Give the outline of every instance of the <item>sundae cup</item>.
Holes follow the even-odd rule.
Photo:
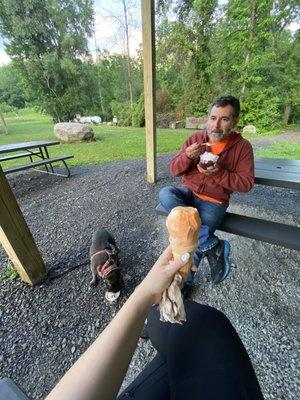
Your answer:
[[[213,168],[217,161],[219,157],[219,156],[207,151],[205,152],[199,156],[199,164],[203,169],[208,170],[213,169]]]

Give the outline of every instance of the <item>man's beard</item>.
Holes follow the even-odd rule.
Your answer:
[[[208,132],[208,135],[211,140],[216,141],[220,141],[224,139],[230,135],[231,131],[228,131],[221,129],[220,130]]]

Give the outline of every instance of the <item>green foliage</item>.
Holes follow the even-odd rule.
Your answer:
[[[111,108],[113,115],[116,115],[118,119],[118,125],[123,126],[131,126],[132,122],[132,112],[130,102],[123,102],[123,103],[116,101],[118,100],[113,100],[111,103]]]
[[[141,127],[145,126],[145,112],[144,97],[144,93],[142,93],[139,98],[137,102],[135,103],[133,112],[132,125],[135,127]]]
[[[157,0],[156,37],[156,107],[159,125],[167,126],[169,120],[183,120],[190,115],[201,116],[206,115],[212,100],[228,92],[240,98],[242,105],[241,126],[253,122],[260,131],[281,125],[300,121],[300,32],[291,33],[288,28],[291,23],[297,21],[298,5],[297,0],[284,0],[273,2],[269,0],[229,0],[225,3],[214,0]],[[0,103],[6,111],[11,107],[23,107],[28,101],[57,120],[70,120],[76,113],[100,115],[107,122],[116,114],[121,125],[144,126],[144,110],[142,69],[143,59],[141,51],[136,59],[103,51],[98,56],[97,62],[93,63],[88,52],[87,41],[93,25],[93,5],[91,0],[64,0],[38,1],[0,0],[0,31],[7,40],[6,50],[13,60],[11,66],[0,68]],[[131,87],[133,106],[129,105]],[[128,77],[128,64],[130,68],[131,86]]]
[[[244,126],[250,124],[254,125],[261,128],[269,128],[278,126],[281,122],[281,116],[279,110],[279,97],[274,96],[271,90],[266,90],[256,91],[248,93],[241,103],[241,117],[239,125]]]
[[[26,97],[22,83],[21,78],[11,62],[11,64],[0,67],[0,102],[2,106],[1,110],[5,112],[8,110],[7,107],[3,107],[3,105],[14,108],[25,108]]]
[[[6,263],[5,272],[2,274],[0,274],[0,283],[2,283],[5,278],[12,280],[14,280],[18,275],[16,271],[10,262],[9,261]]]
[[[160,128],[169,128],[171,123],[176,121],[175,114],[173,113],[157,113],[156,118],[156,126]]]
[[[92,2],[89,0],[84,2],[80,0],[66,1],[62,0],[45,2],[37,0],[26,2],[15,0],[0,0],[0,31],[4,37],[10,39],[6,45],[6,51],[12,58],[25,83],[28,94],[35,100],[35,104],[58,120],[67,120],[91,105],[90,99],[95,93],[94,79],[90,80],[91,76],[90,72],[91,68],[87,60],[88,53],[87,48],[87,37],[91,35],[91,29],[93,17]]]
[[[157,0],[157,7],[159,14],[157,30],[157,87],[169,91],[170,97],[171,111],[175,111],[178,120],[190,115],[206,115],[212,100],[226,93],[232,94],[240,98],[243,106],[241,124],[254,123],[261,131],[271,126],[275,127],[281,124],[299,121],[300,87],[300,46],[299,31],[293,34],[287,28],[291,22],[296,21],[299,10],[295,0],[289,1],[272,2],[268,0],[230,0],[217,6],[216,2],[200,0],[177,1]]]

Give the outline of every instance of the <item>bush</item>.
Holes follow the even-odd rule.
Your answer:
[[[176,121],[175,113],[157,113],[156,116],[156,126],[159,128],[169,128],[170,124],[175,121]]]
[[[280,125],[281,121],[281,117],[279,109],[279,98],[272,94],[266,89],[261,91],[254,91],[250,93],[245,97],[241,103],[241,119],[239,125],[243,126],[247,125],[252,124],[259,128],[273,128]]]
[[[139,97],[138,101],[135,103],[134,108],[132,122],[133,126],[137,127],[141,127],[145,126],[145,114],[144,97],[144,93],[142,93]]]
[[[117,116],[118,120],[118,125],[121,126],[130,126],[132,125],[132,121],[131,106],[130,102],[124,102],[122,103],[115,100],[114,99],[111,103],[112,114]]]

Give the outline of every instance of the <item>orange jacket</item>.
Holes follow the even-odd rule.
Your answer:
[[[221,169],[219,172],[211,176],[207,176],[199,172],[197,168],[197,164],[198,160],[191,160],[186,156],[185,149],[193,143],[205,143],[209,140],[209,139],[206,131],[196,132],[185,141],[180,151],[170,162],[170,172],[172,176],[183,176],[181,184],[197,194],[203,194],[220,199],[224,202],[228,202],[232,192],[247,192],[251,190],[254,184],[254,160],[252,145],[238,133],[231,133],[231,139],[220,154],[217,163]],[[200,154],[205,152],[205,146],[202,147]]]

